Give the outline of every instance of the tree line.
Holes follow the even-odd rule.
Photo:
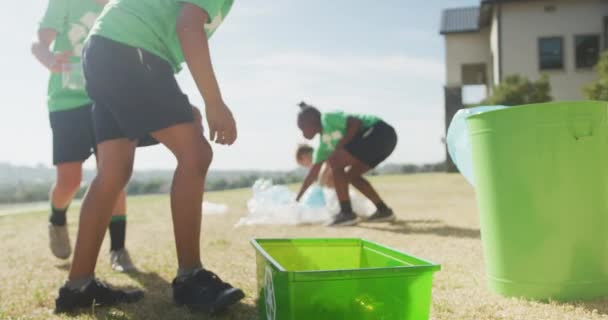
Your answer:
[[[39,182],[31,182],[21,182],[14,185],[0,185],[0,204],[26,203],[48,201],[49,199],[49,191],[52,185],[51,181]],[[141,180],[135,179],[129,182],[126,191],[128,195],[163,194],[170,192],[171,179],[155,178],[145,180]],[[206,191],[217,191],[246,188],[251,187],[255,181],[264,177],[254,174],[249,175],[245,175],[235,178],[214,178],[206,181]],[[298,175],[289,173],[272,179],[277,184],[289,184],[299,182],[303,179]],[[83,184],[76,196],[77,199],[83,197],[88,186]]]

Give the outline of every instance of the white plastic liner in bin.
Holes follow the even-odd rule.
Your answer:
[[[454,163],[460,172],[471,185],[475,187],[472,160],[472,150],[466,119],[470,116],[486,112],[507,108],[506,106],[481,106],[479,107],[461,109],[456,113],[451,122],[448,129],[446,141],[448,149],[448,152]]]

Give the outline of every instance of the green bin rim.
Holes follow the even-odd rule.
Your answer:
[[[253,238],[250,242],[255,249],[280,272],[287,272],[304,274],[319,273],[334,273],[348,271],[360,271],[361,269],[346,269],[326,270],[304,271],[288,271],[266,252],[259,243],[284,242],[310,243],[333,242],[352,241],[386,250],[400,257],[417,260],[422,265],[411,266],[389,267],[367,268],[362,270],[370,271],[391,270],[417,270],[429,272],[436,272],[441,270],[441,265],[395,249],[369,240],[358,238]]]
[[[584,107],[591,107],[589,106],[598,107],[608,107],[608,101],[584,100],[573,100],[571,101],[568,100],[564,101],[555,101],[539,103],[535,103],[522,105],[512,106],[508,106],[505,108],[483,112],[471,115],[467,117],[467,121],[469,119],[484,118],[488,113],[494,114],[508,112],[512,112],[517,109],[537,106],[547,106],[568,105],[572,105]]]

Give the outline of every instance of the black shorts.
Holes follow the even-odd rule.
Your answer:
[[[150,133],[181,123],[192,122],[194,118],[191,105],[186,95],[182,93],[175,78],[173,70],[169,63],[161,58],[144,50],[133,47],[99,36],[92,36],[85,47],[83,54],[83,62],[86,80],[86,88],[89,95],[94,102],[93,117],[97,142],[125,138],[139,141],[139,146],[159,143],[150,137]]]
[[[49,116],[53,137],[53,164],[55,165],[72,162],[85,162],[95,151],[95,142],[94,129],[91,111],[91,105],[87,105],[70,110],[50,112]]]
[[[363,129],[358,132],[354,139],[345,146],[345,149],[354,157],[366,164],[371,168],[375,168],[376,167],[391,155],[395,148],[398,140],[397,135],[393,127],[383,121],[379,121],[378,123],[368,128]]]

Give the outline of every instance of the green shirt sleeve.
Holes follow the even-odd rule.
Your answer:
[[[68,0],[49,0],[45,14],[39,25],[39,29],[54,29],[59,33],[63,33],[65,29],[68,10]]]
[[[181,0],[181,2],[186,3],[190,3],[195,5],[206,11],[209,16],[210,22],[217,13],[219,12],[222,5],[224,1],[222,0]]]
[[[230,10],[233,4],[233,0],[181,0],[181,2],[186,3],[190,3],[195,5],[206,11],[209,17],[209,22],[208,20],[204,27],[208,37],[212,36]]]

